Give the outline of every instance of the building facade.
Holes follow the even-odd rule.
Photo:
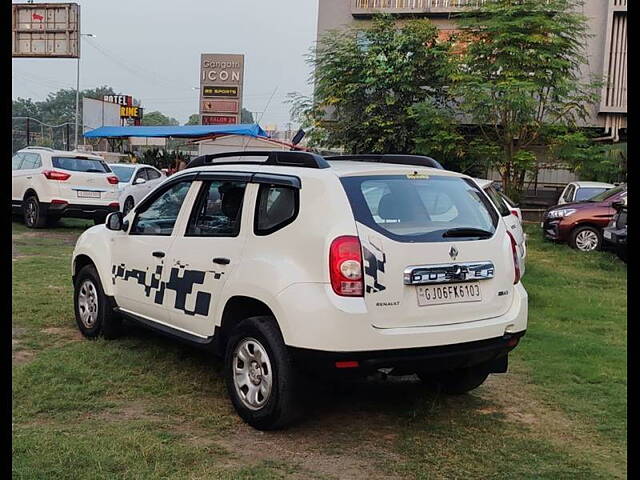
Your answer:
[[[591,36],[586,47],[588,64],[584,65],[582,73],[586,81],[592,75],[602,78],[605,83],[599,103],[590,106],[590,118],[585,126],[600,130],[603,140],[617,141],[626,136],[627,116],[627,0],[585,0],[582,12],[588,19]],[[329,30],[368,24],[375,13],[382,12],[392,14],[400,20],[406,18],[429,18],[444,34],[456,30],[456,23],[451,16],[461,11],[464,7],[476,4],[478,0],[318,0],[318,39]]]

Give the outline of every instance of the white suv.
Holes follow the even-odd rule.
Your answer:
[[[93,219],[98,223],[103,223],[106,215],[119,209],[117,184],[119,179],[112,172],[102,157],[83,152],[59,151],[44,147],[28,147],[18,151],[12,158],[12,211],[23,213],[26,226],[30,228],[39,228],[62,217],[87,218]]]
[[[90,228],[79,237],[73,255],[74,308],[78,327],[86,337],[120,335],[123,317],[224,356],[227,390],[240,417],[259,430],[283,427],[297,416],[300,404],[295,394],[311,373],[368,373],[383,368],[388,374],[414,375],[448,393],[463,393],[480,386],[490,373],[507,371],[507,353],[516,346],[527,327],[527,294],[520,281],[516,243],[489,199],[469,176],[442,170],[430,157],[366,155],[324,158],[308,152],[236,152],[194,158],[188,168],[168,178],[123,218],[121,211],[108,216],[106,225]]]

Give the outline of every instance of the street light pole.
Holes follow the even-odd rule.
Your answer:
[[[79,97],[80,75],[80,43],[78,45],[77,71],[76,86],[76,93],[75,116],[75,138],[74,147],[77,151],[79,136],[79,123],[80,125],[79,116]],[[95,37],[97,35],[91,34],[79,34],[78,42],[81,43],[81,36]]]

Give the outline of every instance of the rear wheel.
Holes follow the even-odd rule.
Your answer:
[[[125,216],[133,209],[134,205],[134,201],[132,197],[127,197],[127,198],[124,203],[123,208],[123,215],[125,215]]]
[[[591,226],[584,226],[575,228],[572,233],[569,240],[570,246],[580,251],[586,252],[598,250],[601,248],[602,242],[602,236],[599,230]]]
[[[225,358],[225,377],[228,393],[239,416],[250,425],[259,430],[272,430],[284,427],[292,422],[298,416],[298,406],[296,402],[296,374],[288,352],[274,318],[269,316],[258,316],[245,319],[236,326],[227,342]]]
[[[24,200],[23,207],[24,224],[29,228],[43,228],[47,222],[47,217],[42,211],[40,203],[35,195],[31,195]]]
[[[486,369],[481,365],[434,374],[418,373],[418,377],[426,384],[436,389],[445,393],[454,395],[466,393],[480,386],[487,378],[489,374]]]

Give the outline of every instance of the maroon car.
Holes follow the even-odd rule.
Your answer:
[[[613,204],[627,197],[627,185],[613,188],[599,194],[587,201],[557,205],[547,210],[543,217],[542,227],[545,238],[561,242],[566,242],[572,247],[582,251],[589,251],[600,249],[603,243],[602,232],[616,212]]]

